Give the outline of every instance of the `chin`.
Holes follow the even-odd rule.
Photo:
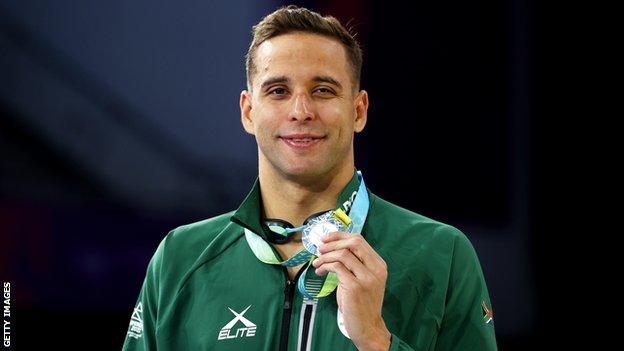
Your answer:
[[[321,175],[326,172],[324,168],[318,165],[311,164],[307,163],[301,163],[297,164],[291,163],[287,164],[281,171],[289,177],[313,177]]]
[[[265,167],[269,167],[275,172],[281,174],[284,178],[291,179],[309,179],[325,175],[335,166],[333,158],[321,157],[322,155],[315,155],[299,156],[287,155],[269,154],[270,157],[266,157],[268,154],[263,154],[260,159],[260,161]]]

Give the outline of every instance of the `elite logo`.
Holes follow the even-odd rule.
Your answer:
[[[255,336],[257,327],[256,325],[243,316],[249,309],[251,305],[246,308],[246,309],[239,313],[235,312],[235,311],[228,307],[229,311],[234,314],[235,318],[229,322],[221,329],[219,333],[218,340],[230,339],[242,337],[250,337]],[[245,327],[240,327],[236,329],[232,333],[232,328],[240,321]]]

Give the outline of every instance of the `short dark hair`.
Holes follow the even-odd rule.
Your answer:
[[[355,38],[355,33],[353,34],[348,30],[335,18],[331,16],[323,16],[313,11],[292,5],[281,8],[266,16],[257,24],[253,28],[253,38],[246,56],[246,66],[247,84],[251,89],[251,81],[253,77],[257,72],[257,68],[254,62],[254,57],[258,47],[265,41],[277,36],[295,32],[300,32],[317,34],[338,40],[342,44],[345,49],[347,58],[352,69],[353,87],[359,89],[362,63],[362,52],[359,44]]]

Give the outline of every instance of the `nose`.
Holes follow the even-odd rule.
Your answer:
[[[290,113],[289,119],[292,121],[302,121],[311,120],[314,118],[314,114],[309,97],[304,93],[300,93],[295,96],[294,101],[294,105]]]

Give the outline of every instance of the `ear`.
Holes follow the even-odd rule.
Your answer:
[[[243,90],[240,95],[240,101],[241,121],[246,132],[254,136],[254,129],[252,116],[251,95],[247,90]]]
[[[367,112],[369,104],[368,94],[365,90],[361,90],[357,95],[355,99],[355,110],[356,114],[354,127],[354,131],[357,133],[361,132],[364,128],[366,124],[367,120]]]

